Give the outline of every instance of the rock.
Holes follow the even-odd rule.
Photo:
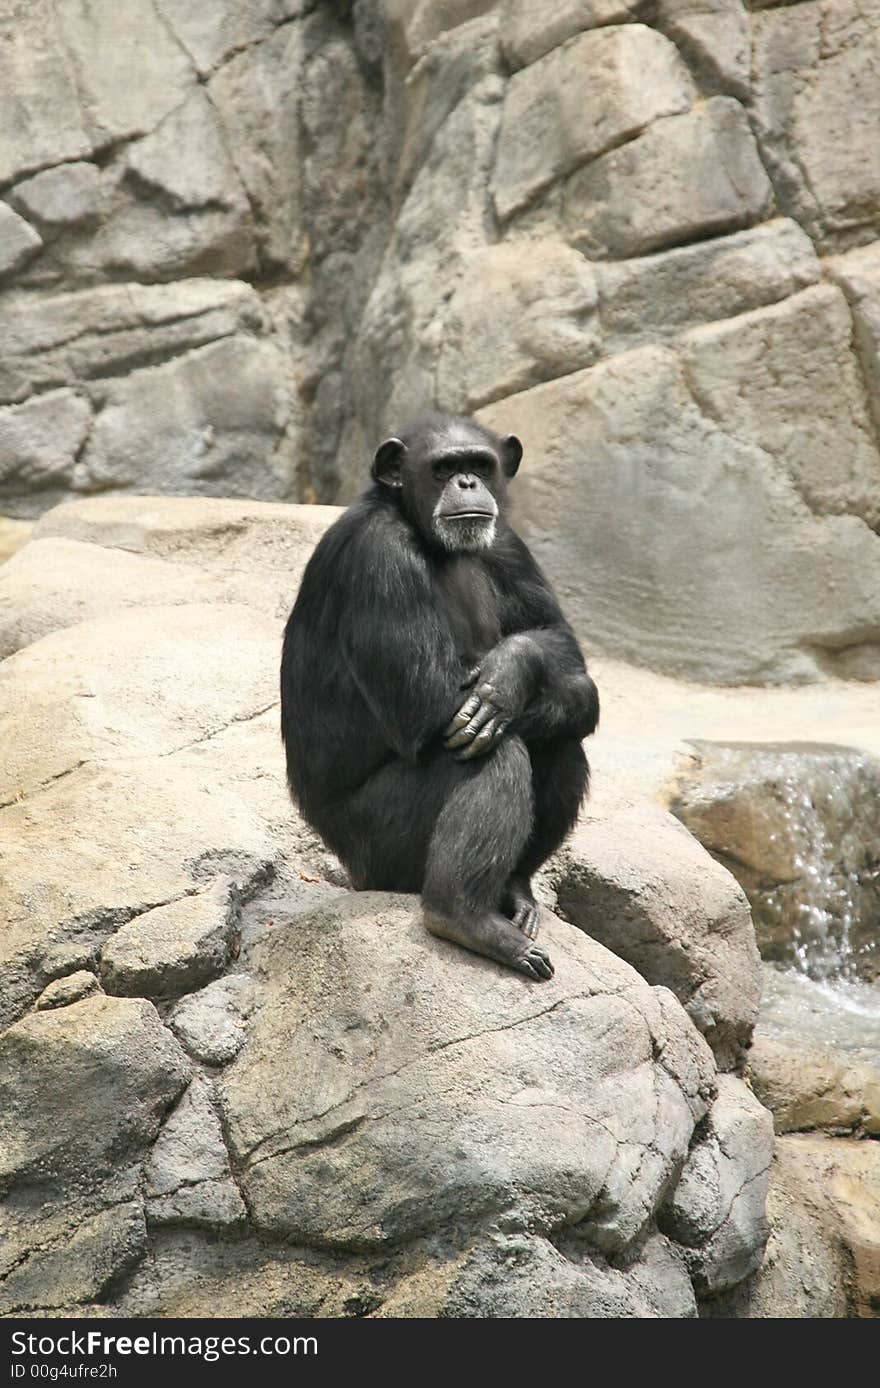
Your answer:
[[[0,1284],[0,1312],[6,1316],[24,1313],[38,1309],[102,1302],[112,1286],[134,1267],[145,1253],[147,1241],[143,1210],[139,1202],[129,1202],[101,1212],[84,1221],[59,1242],[30,1250]]]
[[[17,184],[12,193],[12,200],[23,215],[50,229],[88,221],[98,216],[102,203],[100,174],[96,165],[88,162],[75,162],[48,169]]]
[[[226,602],[251,605],[265,617],[282,618],[289,612],[303,569],[316,542],[339,513],[337,508],[314,506],[302,507],[220,499],[172,499],[132,497],[98,498],[76,501],[44,515],[35,538],[0,575],[0,657],[6,656],[55,630],[134,607]]]
[[[180,281],[174,285],[107,285],[75,292],[36,296],[24,293],[8,294],[0,307],[0,320],[5,342],[4,360],[0,366],[0,398],[13,403],[33,391],[124,375],[133,369],[227,337],[240,330],[257,334],[265,329],[265,316],[257,294],[244,283],[197,279]]]
[[[639,24],[590,31],[542,58],[528,69],[513,75],[507,87],[492,188],[497,215],[504,221],[555,179],[639,133],[656,118],[688,111],[694,89],[674,46],[655,31]],[[645,70],[651,73],[650,83],[641,80]]]
[[[586,259],[560,242],[550,240],[542,242],[516,242],[492,247],[472,259],[451,300],[439,358],[437,390],[444,407],[455,413],[468,413],[487,402],[535,384],[575,365],[588,366],[598,354],[601,342],[595,276]]]
[[[132,145],[126,154],[125,163],[129,176],[152,189],[178,212],[218,205],[240,216],[246,209],[246,203],[233,165],[223,141],[221,128],[214,107],[203,90],[199,88],[179,107],[172,111],[152,133]]]
[[[678,45],[689,64],[695,69],[709,91],[718,91],[747,100],[750,86],[751,43],[749,14],[740,0],[658,0],[656,20],[663,32]]]
[[[686,341],[683,359],[691,388],[702,409],[724,429],[767,452],[817,515],[851,513],[873,527],[880,525],[880,461],[857,365],[849,350],[853,328],[844,295],[833,286],[816,286],[779,304],[721,323],[693,330]],[[760,370],[760,362],[773,360],[773,373]]]
[[[623,23],[630,19],[636,6],[623,0],[504,0],[501,16],[501,24],[505,53],[512,67],[517,68],[530,64],[582,31],[602,25]]]
[[[701,1314],[704,1318],[757,1318],[782,1319],[805,1318],[844,1318],[851,1314],[849,1295],[850,1273],[845,1252],[834,1228],[817,1213],[810,1189],[802,1185],[793,1169],[784,1142],[777,1142],[770,1178],[767,1207],[770,1232],[762,1265],[759,1271],[732,1290],[702,1301]]]
[[[666,1008],[633,971],[581,934],[551,920],[543,934],[557,957],[557,978],[540,990],[524,988],[514,975],[426,936],[418,910],[405,898],[362,893],[350,895],[257,944],[249,959],[260,989],[246,1044],[219,1082],[219,1095],[234,1162],[256,1226],[270,1235],[328,1248],[370,1248],[399,1243],[454,1222],[503,1218],[507,1230],[558,1231],[571,1225],[606,1252],[628,1248],[646,1229],[709,1101],[714,1069],[708,1049],[674,1003]],[[298,1081],[294,1087],[278,1083],[295,1051]],[[307,1196],[319,1172],[324,1199],[317,1203]],[[563,1107],[566,1124],[547,1126],[547,1114]],[[374,960],[380,948],[388,966],[377,976]]]
[[[712,1047],[720,1068],[736,1068],[751,1037],[761,992],[760,964],[747,902],[731,875],[710,862],[695,840],[665,812],[647,803],[605,799],[595,810],[589,806],[575,830],[544,871],[558,913],[632,965],[650,983],[667,987],[674,993]]]
[[[225,1065],[236,1056],[244,1043],[248,1019],[255,1004],[255,992],[253,982],[247,974],[236,974],[219,979],[197,992],[182,999],[169,1014],[168,1023],[186,1050],[197,1059],[209,1065]]]
[[[238,335],[189,352],[174,361],[137,371],[122,380],[107,382],[103,405],[79,464],[76,481],[81,490],[138,487],[148,477],[154,490],[184,488],[196,494],[246,493],[269,500],[284,484],[275,471],[275,455],[288,417],[283,363],[273,346]],[[228,389],[229,380],[237,382],[235,392]]]
[[[217,1114],[212,1104],[210,1084],[198,1075],[191,1083],[174,1111],[166,1121],[152,1150],[145,1168],[147,1219],[154,1224],[181,1224],[222,1229],[245,1221],[247,1211],[233,1180]]]
[[[0,90],[3,94],[0,116],[0,179],[2,183],[44,167],[74,161],[151,130],[163,116],[176,107],[195,80],[195,72],[149,0],[135,0],[124,15],[108,0],[65,6],[57,12],[50,0],[34,0],[8,27],[0,71]]]
[[[0,409],[0,498],[17,498],[28,494],[39,505],[63,495],[73,483],[80,452],[88,436],[92,421],[92,411],[87,401],[70,389],[47,392],[20,405]]]
[[[729,433],[700,408],[673,352],[653,346],[638,349],[489,405],[478,416],[492,428],[517,434],[525,444],[525,459],[511,494],[513,520],[551,578],[587,649],[690,678],[725,683],[816,680],[831,670],[869,675],[880,651],[880,542],[863,520],[854,516],[813,516],[789,479],[762,449],[738,437],[739,421],[729,420]],[[643,525],[646,507],[653,521]]]
[[[787,1044],[761,1034],[755,1038],[749,1053],[749,1079],[759,1100],[773,1114],[776,1133],[818,1130],[844,1133],[857,1128],[873,1136],[880,1135],[880,1074],[869,1066],[848,1063],[844,1053]]]
[[[238,50],[259,43],[270,36],[274,27],[298,16],[307,8],[305,0],[250,0],[246,8],[217,6],[207,9],[195,0],[158,0],[158,8],[177,40],[188,53],[203,77]]]
[[[390,32],[385,36],[393,50],[399,46],[405,49],[405,61],[409,64],[433,48],[441,37],[494,9],[493,0],[409,0],[410,3],[383,5],[385,22]],[[400,61],[402,56],[395,51],[394,56]]]
[[[845,256],[829,258],[825,263],[826,273],[840,286],[847,297],[853,317],[854,330],[854,342],[868,389],[869,401],[876,429],[880,430],[880,247],[873,245],[851,252]]]
[[[144,594],[149,593],[151,602],[166,606],[225,600],[236,592],[240,598],[241,583],[224,583],[193,565],[170,563],[118,549],[60,539],[35,540],[18,552],[0,577],[0,657],[8,656],[56,630],[143,605]],[[274,610],[272,599],[267,597],[267,610]]]
[[[722,1292],[737,1284],[760,1267],[768,1234],[765,1207],[773,1149],[773,1120],[744,1083],[733,1076],[719,1076],[718,1093],[705,1127],[691,1148],[678,1183],[662,1216],[661,1227],[687,1247],[698,1244],[698,1252],[688,1258],[696,1289],[704,1295]]]
[[[714,97],[693,111],[657,120],[640,136],[594,160],[570,176],[564,190],[565,224],[570,241],[592,258],[637,256],[682,241],[738,230],[768,215],[772,205],[772,190],[761,164],[743,107],[730,98]]]
[[[429,154],[432,141],[442,126],[472,89],[487,77],[500,75],[504,72],[500,44],[500,27],[497,6],[475,3],[472,8],[490,9],[489,15],[475,15],[471,19],[443,32],[426,45],[397,92],[386,93],[386,127],[391,140],[390,154],[396,158],[395,187],[401,190],[408,189],[419,169]],[[424,7],[431,20],[438,14],[436,4]],[[395,138],[397,125],[401,133]]]
[[[790,14],[774,8],[753,17],[754,112],[763,154],[782,200],[823,249],[840,248],[878,233],[878,202],[880,198],[880,155],[870,134],[880,117],[880,94],[875,78],[880,36],[878,0],[830,7],[813,0]]]
[[[660,1235],[649,1239],[635,1262],[622,1271],[608,1264],[580,1241],[562,1239],[562,1248],[544,1238],[513,1234],[493,1236],[460,1258],[439,1266],[432,1264],[399,1283],[375,1315],[379,1317],[554,1318],[693,1318],[696,1314],[694,1293],[680,1257]]]
[[[257,220],[254,229],[260,259],[268,267],[295,273],[303,269],[308,251],[302,204],[301,170],[305,152],[302,145],[299,99],[303,78],[304,45],[300,26],[292,25],[226,63],[209,82],[207,89],[210,100],[218,115],[233,165]],[[231,17],[228,12],[223,17],[228,27]]]
[[[876,1142],[816,1136],[787,1136],[777,1140],[769,1210],[774,1224],[763,1269],[727,1298],[721,1297],[710,1314],[756,1318],[831,1317],[875,1317],[878,1299],[878,1253],[880,1246],[877,1193],[880,1188],[880,1146]]]
[[[108,993],[126,996],[175,997],[200,987],[222,973],[229,961],[240,924],[241,907],[237,891],[229,878],[221,877],[209,889],[156,908],[137,917],[119,929],[103,948],[100,963],[102,984]]]
[[[880,783],[880,761],[851,749],[815,744],[697,744],[690,766],[683,770],[674,807],[677,814],[706,848],[730,867],[747,892],[754,913],[758,942],[764,957],[806,967],[819,978],[857,972],[870,979],[880,971],[880,943],[877,939],[880,903],[876,880],[878,849],[873,826]]]
[[[345,351],[357,426],[340,439],[339,407],[332,407],[334,447],[317,467],[312,461],[312,479],[317,499],[351,500],[364,489],[373,442],[433,405],[438,356],[443,343],[445,301],[473,255],[488,245],[489,200],[486,186],[492,164],[500,116],[503,79],[491,75],[478,82],[437,131],[426,160],[403,201],[391,240],[368,295],[355,339]]]
[[[0,199],[0,277],[12,276],[35,255],[42,245],[42,239],[32,226]]]
[[[63,1008],[31,1014],[7,1029],[0,1038],[0,1084],[3,1139],[0,1183],[5,1191],[22,1187],[55,1187],[60,1183],[89,1187],[117,1163],[141,1155],[157,1133],[163,1113],[183,1089],[190,1074],[187,1059],[171,1033],[164,1028],[153,1006],[147,1001],[94,995]]]
[[[0,564],[7,562],[30,539],[33,528],[32,524],[26,521],[18,520],[0,516]]]
[[[34,1008],[38,1011],[64,1007],[100,991],[100,984],[96,975],[89,970],[79,970],[71,974],[55,980],[47,986],[35,1001]]]
[[[212,573],[244,571],[253,579],[261,572],[287,576],[291,603],[308,558],[323,533],[341,514],[340,508],[328,506],[271,504],[246,499],[169,498],[138,496],[76,500],[47,513],[40,521],[34,538],[57,537],[193,565]]]
[[[151,1228],[148,1254],[121,1290],[115,1303],[120,1315],[217,1319],[221,1317],[236,1318],[244,1307],[262,1317],[362,1317],[373,1312],[387,1294],[387,1276],[380,1270],[372,1277],[369,1268],[359,1263],[343,1265],[311,1253],[302,1255],[281,1245],[265,1249],[255,1238],[236,1230],[233,1237],[218,1237],[217,1231],[164,1226]]]
[[[820,277],[820,265],[808,238],[793,221],[780,218],[761,227],[628,261],[598,263],[596,271],[606,352],[624,351],[640,342],[667,339],[701,323],[731,317],[782,300],[815,283]]]

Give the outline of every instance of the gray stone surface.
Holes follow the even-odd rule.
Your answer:
[[[637,256],[679,242],[738,230],[769,215],[772,208],[772,188],[761,164],[744,108],[731,98],[715,97],[690,112],[654,122],[642,135],[586,165],[567,180],[563,196],[565,228],[571,242],[595,258]]]
[[[6,296],[0,305],[4,352],[0,368],[0,397],[11,404],[36,391],[127,374],[138,367],[229,336],[238,330],[258,333],[265,327],[265,315],[258,296],[249,286],[237,281],[225,282],[206,279],[180,281],[174,285],[107,285],[80,291],[37,296],[19,291]]]
[[[288,931],[271,934],[250,956],[261,993],[244,1048],[219,1081],[224,1122],[249,1206],[259,1229],[317,1246],[363,1248],[399,1243],[454,1222],[503,1217],[508,1228],[557,1229],[575,1223],[610,1252],[626,1248],[645,1230],[710,1098],[714,1068],[709,1051],[677,1007],[665,1011],[635,973],[572,928],[549,922],[543,934],[559,957],[556,979],[543,989],[525,989],[508,972],[425,937],[419,911],[405,898],[358,893]],[[296,1054],[299,1084],[278,1086]],[[319,1203],[307,1197],[319,1171],[325,1196]],[[390,966],[377,977],[372,963],[379,946]],[[547,1115],[563,1107],[567,1122],[548,1126]]]
[[[87,438],[92,419],[92,412],[88,401],[72,391],[64,389],[31,398],[25,403],[0,409],[0,501],[6,504],[6,496],[34,495],[36,505],[64,493],[72,486],[78,463],[79,454]]]
[[[0,1036],[0,1084],[3,1137],[0,1183],[7,1194],[19,1187],[40,1186],[55,1191],[60,1184],[92,1185],[116,1163],[143,1153],[156,1135],[163,1113],[182,1090],[190,1074],[187,1058],[150,1003],[140,999],[119,999],[95,995],[64,1008],[35,1013],[14,1024]],[[32,1101],[36,1093],[42,1097],[39,1106]]]
[[[851,514],[875,529],[880,523],[880,460],[858,367],[848,349],[853,326],[843,294],[833,286],[816,286],[781,303],[729,321],[694,330],[685,343],[683,359],[688,382],[704,413],[726,431],[770,454],[782,475],[787,475],[809,508],[818,515]],[[766,360],[773,360],[773,372],[760,369]]]
[[[142,1207],[138,1201],[111,1207],[83,1220],[79,1225],[57,1240],[28,1250],[0,1284],[0,1314],[19,1315],[46,1308],[101,1304],[110,1293],[112,1285],[126,1276],[146,1252],[147,1238]]]
[[[376,443],[426,408],[476,409],[592,369],[622,368],[631,348],[696,333],[700,399],[718,428],[709,452],[729,481],[751,456],[744,488],[722,486],[694,529],[686,495],[664,513],[665,551],[641,492],[599,517],[606,534],[644,522],[654,591],[685,591],[681,604],[652,604],[649,663],[669,673],[763,681],[876,676],[877,476],[872,460],[880,428],[876,251],[880,231],[875,78],[879,0],[806,0],[794,7],[728,0],[558,0],[362,0],[341,6],[298,0],[135,1],[122,20],[109,0],[41,0],[16,9],[0,54],[0,215],[7,229],[0,289],[0,405],[27,409],[23,420],[0,413],[0,508],[27,519],[74,494],[159,491],[329,502],[351,500],[363,487]],[[735,594],[753,642],[718,617],[712,569],[739,548],[738,583],[754,574],[753,592]],[[610,586],[608,621],[593,637],[613,656],[633,626],[629,582]],[[784,491],[752,478],[752,466],[786,471],[823,528],[817,537]],[[71,389],[89,434],[61,418],[53,392]],[[562,489],[578,489],[585,474],[570,448],[559,465]],[[765,536],[770,562],[753,563],[741,533]],[[869,528],[825,526],[828,515],[865,519]],[[594,589],[575,598],[586,630]],[[834,420],[846,435],[835,451]]]
[[[280,617],[263,612],[267,592],[295,573],[332,512],[246,502],[125,498],[73,502],[42,519],[34,546],[63,545],[138,562],[139,602],[82,622],[106,570],[82,564],[79,596],[55,614],[56,627],[2,663],[3,800],[5,955],[0,1077],[6,1123],[0,1298],[10,1314],[100,1306],[111,1315],[237,1314],[693,1317],[700,1240],[686,1247],[658,1230],[660,1214],[715,1103],[717,1061],[679,1003],[581,930],[548,915],[543,926],[557,960],[556,980],[542,988],[426,934],[416,899],[346,893],[344,875],[289,805],[277,732],[276,684]],[[742,1002],[720,977],[738,958],[736,906],[706,897],[704,917],[693,911],[693,957],[702,959],[702,931],[727,936],[713,992],[708,961],[684,980],[682,997],[715,999],[715,1040],[747,1028]],[[664,921],[662,893],[683,892],[695,843],[661,816],[666,837],[642,901],[646,917]],[[184,600],[193,573],[213,582],[237,572],[246,602]],[[624,901],[626,870],[597,845],[596,891]],[[639,860],[646,849],[632,822],[610,810],[613,838]],[[159,1003],[94,991],[99,968],[106,985],[153,993]],[[240,928],[229,941],[230,878],[242,894]],[[19,585],[21,631],[35,630],[25,585]],[[174,570],[180,587],[173,607],[160,604]],[[49,597],[36,583],[31,598],[38,615]],[[203,968],[231,969],[202,988]],[[70,823],[89,824],[89,836],[67,833]],[[586,837],[578,869],[591,872]],[[171,1005],[158,995],[194,989]]]
[[[823,249],[842,248],[875,237],[880,229],[880,151],[872,135],[880,115],[880,90],[876,78],[880,38],[878,0],[844,0],[839,5],[812,0],[794,9],[770,9],[753,17],[754,109],[762,150],[778,190],[781,205],[794,214]]]
[[[211,1084],[203,1078],[196,1076],[163,1127],[145,1166],[146,1215],[151,1224],[179,1224],[224,1229],[244,1223],[247,1211],[233,1179],[218,1117],[212,1101]]]
[[[648,803],[604,797],[600,808],[587,807],[575,831],[543,871],[556,911],[632,965],[652,984],[665,986],[675,994],[715,1052],[717,1063],[725,1069],[738,1067],[756,1019],[761,990],[761,969],[747,900],[733,877],[717,864],[710,865],[696,843],[668,813]]]
[[[591,266],[580,254],[558,240],[513,242],[494,246],[472,259],[450,302],[437,369],[437,394],[445,409],[465,415],[488,402],[550,378],[569,367],[589,365],[600,352],[601,330],[598,318],[596,280]]]
[[[514,518],[555,584],[587,647],[670,672],[725,683],[811,680],[833,670],[867,677],[876,672],[880,638],[880,546],[874,533],[859,515],[814,515],[794,485],[791,472],[754,441],[739,437],[739,418],[716,419],[706,411],[674,351],[652,346],[638,349],[493,404],[478,413],[488,425],[521,437],[526,453],[512,493]],[[855,418],[843,418],[840,427],[863,439],[860,469],[873,457]],[[744,385],[745,393],[773,389],[763,376]],[[732,322],[748,329],[752,319],[777,312],[771,308]],[[822,419],[822,399],[809,408]],[[845,384],[849,367],[838,365]]]
[[[500,13],[505,53],[512,66],[516,68],[530,64],[582,31],[603,25],[625,23],[637,7],[624,0],[505,0]]]
[[[42,241],[37,231],[23,218],[16,213],[7,203],[0,201],[0,278],[13,275],[31,259],[41,247]]]
[[[240,935],[241,904],[234,884],[229,877],[221,877],[205,891],[186,896],[138,916],[120,928],[101,951],[100,966],[101,981],[106,992],[117,995],[162,998],[176,997],[202,986],[223,972]]]
[[[765,1207],[774,1146],[772,1117],[740,1079],[728,1075],[719,1077],[718,1092],[705,1129],[690,1150],[677,1185],[662,1216],[662,1227],[687,1247],[697,1248],[688,1258],[698,1292],[715,1295],[739,1283],[760,1267],[768,1234]]]
[[[749,13],[741,0],[657,0],[656,21],[663,32],[676,43],[697,75],[704,90],[723,92],[743,99],[749,96],[751,73],[751,37]]]
[[[880,248],[875,244],[851,252],[843,256],[829,258],[826,262],[826,272],[844,291],[851,307],[854,330],[854,343],[868,389],[870,403],[876,429],[880,432]]]
[[[78,970],[73,973],[55,980],[46,987],[34,1003],[35,1010],[47,1010],[66,1006],[100,991],[100,983],[96,975],[88,970]]]
[[[99,214],[102,204],[100,175],[97,166],[89,162],[74,162],[47,169],[16,184],[12,192],[12,200],[21,213],[52,231],[57,228],[90,220]]]
[[[729,318],[784,299],[816,283],[822,273],[818,259],[807,235],[790,219],[777,219],[761,227],[632,260],[598,263],[595,268],[606,352],[625,351],[641,342],[668,339],[697,324]]]
[[[582,35],[511,78],[507,88],[492,186],[496,211],[503,220],[533,199],[547,184],[636,135],[656,118],[688,111],[694,89],[673,44],[642,24],[599,29]],[[652,74],[650,83],[639,80],[646,69]]]
[[[819,1130],[841,1133],[857,1130],[873,1136],[880,1136],[880,1074],[870,1066],[850,1063],[845,1053],[788,1043],[763,1034],[755,1037],[749,1052],[748,1067],[750,1082],[759,1100],[773,1114],[775,1129],[778,1133]]]
[[[77,481],[80,489],[137,488],[145,470],[159,485],[207,495],[237,492],[267,499],[279,490],[280,468],[276,455],[288,417],[283,360],[271,345],[238,335],[195,350],[169,363],[147,368],[106,385],[103,404],[82,457]]]
[[[206,987],[182,999],[169,1014],[168,1022],[185,1049],[198,1060],[211,1065],[225,1065],[237,1055],[245,1041],[248,1020],[255,1004],[255,987],[248,974],[233,974],[217,980]]]
[[[880,1146],[875,1142],[858,1142],[818,1136],[788,1136],[777,1140],[768,1203],[771,1231],[762,1269],[737,1288],[708,1302],[704,1314],[724,1318],[875,1318],[877,1296],[878,1192]]]

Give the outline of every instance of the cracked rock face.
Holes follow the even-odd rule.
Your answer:
[[[544,916],[558,974],[540,987],[426,934],[416,898],[348,893],[346,876],[289,805],[277,728],[277,666],[282,616],[314,540],[335,510],[232,500],[104,498],[66,504],[40,521],[37,537],[0,571],[0,608],[11,653],[0,669],[0,723],[5,747],[0,824],[4,845],[0,1081],[5,1116],[0,1307],[7,1314],[89,1307],[126,1315],[278,1315],[690,1317],[707,1291],[730,1286],[759,1259],[765,1231],[760,1182],[740,1200],[761,1146],[726,1141],[754,1122],[754,1099],[717,1069],[740,1064],[757,996],[742,896],[731,878],[666,814],[630,804],[595,809],[542,882],[542,900],[570,917]],[[673,1225],[667,1210],[700,1152],[716,1160],[713,1222]],[[66,575],[40,565],[48,546],[77,556]]]
[[[375,445],[424,410],[477,411],[526,442],[517,516],[591,648],[685,678],[729,684],[875,678],[880,672],[880,386],[878,81],[880,0],[802,0],[794,5],[724,0],[368,0],[332,5],[303,0],[131,0],[123,20],[110,0],[15,0],[0,53],[0,512],[30,520],[69,496],[160,492],[326,502],[348,501],[362,489]],[[44,562],[59,573],[77,556],[53,550]],[[110,587],[136,582],[117,560]]]

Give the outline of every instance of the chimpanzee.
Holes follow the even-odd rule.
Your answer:
[[[589,769],[580,741],[598,725],[598,695],[572,632],[545,577],[505,518],[506,483],[517,473],[523,447],[513,434],[502,438],[469,419],[430,414],[379,446],[372,464],[372,486],[327,530],[310,559],[285,632],[281,671],[282,727],[291,792],[306,818],[346,865],[354,888],[421,893],[428,930],[540,980],[553,976],[551,959],[535,941],[538,918],[530,877],[570,831],[588,787]]]

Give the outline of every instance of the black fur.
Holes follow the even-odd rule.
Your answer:
[[[506,478],[516,471],[521,450],[516,439],[503,440],[470,421],[431,416],[379,448],[373,470],[381,475],[326,533],[310,559],[285,633],[281,673],[282,726],[291,791],[303,814],[349,869],[354,887],[420,892],[430,911],[466,924],[438,931],[538,978],[534,958],[513,958],[501,913],[526,928],[531,876],[571,829],[588,786],[588,767],[580,742],[598,722],[598,696],[574,636],[544,576],[504,517]],[[439,537],[434,508],[451,508],[447,531],[485,523],[455,516],[474,496],[499,509],[490,547],[458,553]],[[474,689],[492,691],[483,707],[496,714],[491,742],[482,754],[467,730],[451,740],[448,726]],[[473,924],[490,916],[505,939],[502,947],[483,938],[489,928]]]

